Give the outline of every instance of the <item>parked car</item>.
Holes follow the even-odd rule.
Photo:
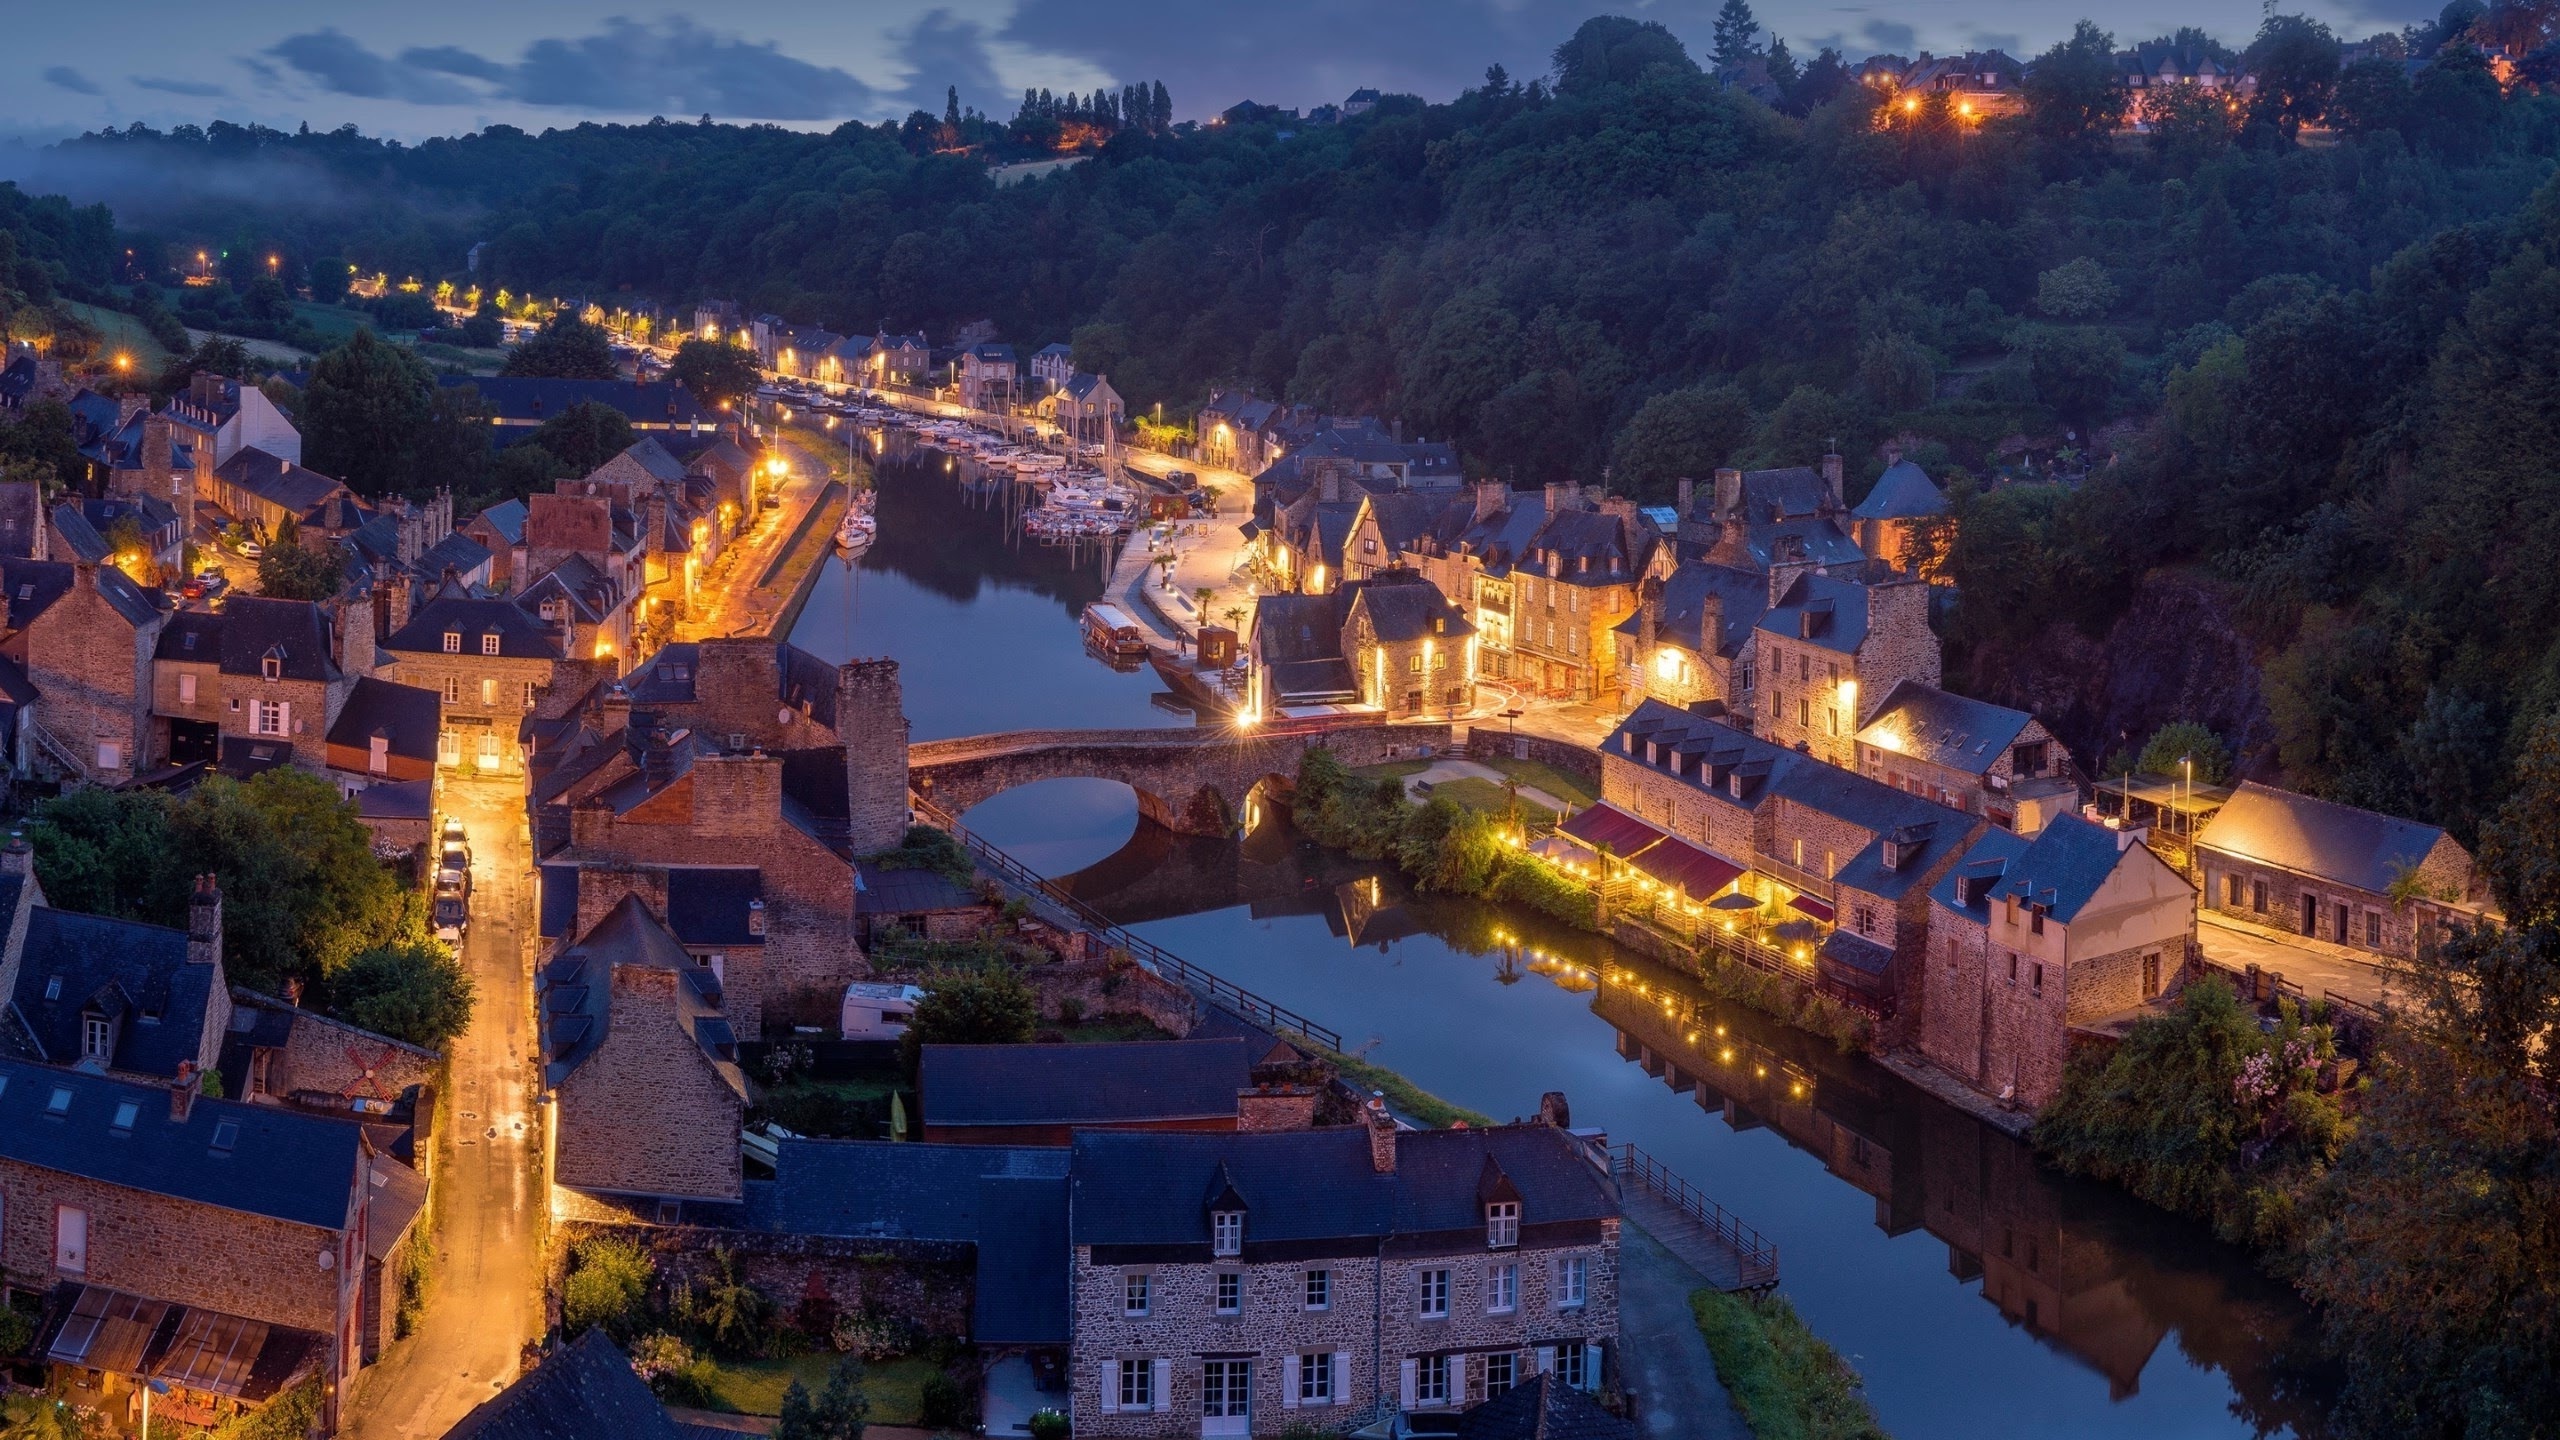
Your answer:
[[[467,929],[469,919],[467,898],[460,895],[439,894],[434,903],[432,915],[435,935],[438,940],[459,946]]]
[[[262,559],[264,552],[264,546],[259,542],[252,540],[241,542],[237,552],[247,559],[254,561]]]
[[[460,845],[468,854],[467,833],[463,823],[458,816],[448,815],[443,822],[440,833],[440,847],[449,849]]]
[[[207,592],[202,580],[189,580],[181,589],[180,593],[183,598],[189,600],[203,599]]]
[[[449,846],[442,851],[439,861],[436,879],[440,894],[448,886],[454,887],[459,894],[467,897],[470,889],[470,861],[467,847]]]
[[[229,587],[228,577],[218,569],[207,569],[197,577],[197,583],[201,585],[205,595],[220,594]]]

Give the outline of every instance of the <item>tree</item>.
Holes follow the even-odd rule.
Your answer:
[[[163,369],[155,388],[164,394],[175,394],[187,388],[197,373],[245,380],[249,373],[250,358],[244,343],[236,338],[211,333],[192,350]]]
[[[1912,410],[1927,404],[1936,394],[1936,361],[1927,349],[1909,335],[1896,332],[1875,335],[1859,348],[1858,381],[1874,401],[1887,410]]]
[[[2467,44],[2444,47],[2419,74],[2410,97],[2410,117],[2418,139],[2431,150],[2457,163],[2471,164],[2486,158],[2494,142],[2501,101],[2500,84],[2485,55]]]
[[[2530,727],[2513,772],[2511,793],[2481,833],[2480,864],[2512,926],[2560,924],[2560,712],[2543,716]]]
[[[671,379],[687,388],[703,406],[736,405],[754,393],[760,379],[753,354],[737,346],[694,337],[679,346],[670,366]]]
[[[316,360],[304,393],[302,425],[305,465],[342,481],[360,494],[379,494],[401,489],[411,473],[414,456],[434,418],[434,378],[417,358],[360,329],[344,344]]]
[[[538,333],[511,352],[500,372],[508,376],[611,380],[621,376],[609,339],[603,330],[564,310],[547,322]]]
[[[1553,55],[1558,94],[1585,94],[1611,84],[1632,84],[1659,68],[1663,73],[1695,75],[1700,71],[1679,40],[1659,22],[1634,20],[1618,16],[1598,16],[1586,21]]]
[[[2037,308],[2057,319],[2075,321],[2102,318],[2113,306],[2120,292],[2101,264],[2084,256],[2043,272],[2038,279]]]
[[[2133,766],[2141,773],[2175,779],[2190,779],[2198,785],[2221,785],[2228,781],[2232,772],[2232,757],[2222,739],[2209,728],[2195,721],[2175,721],[2159,727],[2145,744]]]
[[[2193,84],[2174,84],[2152,89],[2144,103],[2144,116],[2150,130],[2150,143],[2155,153],[2174,166],[2187,171],[2227,149],[2240,133],[2242,114],[2235,100],[2225,93]]]
[[[314,260],[308,269],[307,280],[311,299],[317,304],[334,306],[343,303],[347,293],[352,271],[345,259],[334,256],[326,256]]]
[[[2328,115],[2333,124],[2349,135],[2364,137],[2383,130],[2407,131],[2413,115],[2412,94],[2401,63],[2381,58],[2365,58],[2342,70],[2329,105]]]
[[[356,954],[328,984],[331,1011],[359,1027],[419,1046],[439,1049],[468,1026],[475,998],[475,984],[448,947],[432,941],[410,941],[369,948]]]
[[[335,598],[344,582],[345,553],[334,539],[318,537],[316,543],[303,544],[288,515],[285,524],[263,552],[257,566],[257,590],[262,597],[319,602]]]
[[[572,475],[586,475],[635,444],[636,434],[626,415],[620,409],[590,400],[570,407],[546,420],[527,440],[518,444],[535,444],[567,466]]]
[[[2243,59],[2244,68],[2258,78],[2251,111],[2253,120],[2269,123],[2290,145],[2304,123],[2318,120],[2324,114],[2338,78],[2340,46],[2326,24],[2300,15],[2268,14]]]
[[[1751,436],[1754,422],[1746,396],[1737,388],[1694,386],[1648,398],[1619,434],[1612,463],[1612,478],[1648,502],[1668,497],[1677,478],[1703,479],[1732,461]]]
[[[909,1024],[901,1039],[903,1061],[911,1075],[923,1044],[1010,1044],[1031,1041],[1040,1018],[1037,996],[1012,969],[999,967],[977,971],[951,971],[928,977]]]
[[[646,1250],[633,1241],[598,1234],[578,1241],[571,1250],[571,1265],[563,1286],[562,1329],[572,1336],[600,1326],[617,1339],[627,1341],[637,1332],[655,1273],[654,1263]]]
[[[1804,115],[1829,102],[1855,83],[1854,74],[1838,49],[1825,45],[1805,67],[1801,75],[1788,90],[1782,107],[1793,114]]]
[[[160,793],[78,789],[42,803],[28,835],[39,881],[50,903],[63,910],[166,924],[174,917],[183,921],[187,877],[180,867],[168,863],[172,844],[168,797]]]
[[[1756,39],[1760,26],[1747,0],[1724,0],[1714,22],[1712,56],[1717,69],[1722,70],[1740,66],[1763,53]]]
[[[2086,20],[2080,20],[2070,38],[2056,43],[2026,70],[2022,86],[2029,123],[2036,133],[2054,141],[2078,145],[2113,133],[2122,122],[2129,99],[2117,76],[2112,35]]]
[[[831,1368],[826,1386],[813,1401],[803,1384],[795,1378],[785,1392],[775,1434],[776,1440],[862,1440],[869,1414],[868,1399],[861,1387],[865,1367],[859,1355],[847,1354],[839,1357]]]
[[[2122,339],[2112,331],[2091,327],[2032,326],[2026,330],[2022,346],[2039,399],[2085,431],[2105,418],[2124,364],[2125,351]]]

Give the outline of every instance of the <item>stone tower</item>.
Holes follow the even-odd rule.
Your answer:
[[[909,726],[903,712],[899,666],[895,660],[850,660],[839,668],[835,728],[845,748],[851,847],[856,855],[896,847],[903,840],[909,815]]]

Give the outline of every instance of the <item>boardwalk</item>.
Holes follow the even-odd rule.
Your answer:
[[[1777,1284],[1778,1248],[1636,1147],[1625,1144],[1612,1152],[1611,1162],[1625,1216],[1717,1288],[1725,1291],[1764,1289]]]

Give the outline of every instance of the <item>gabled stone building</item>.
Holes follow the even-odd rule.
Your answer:
[[[2032,835],[2054,816],[2076,812],[2080,799],[2070,753],[2029,713],[1951,694],[1915,679],[1895,684],[1866,718],[1857,736],[1857,767],[1861,773],[1955,809],[1984,816],[1998,827]]]
[[[141,774],[153,751],[152,656],[168,615],[150,595],[115,568],[87,562],[0,561],[0,654],[17,661],[40,699],[17,719],[30,733],[43,760],[88,783],[117,784]]]
[[[2205,905],[2215,913],[2374,954],[2413,958],[2428,938],[2450,925],[2472,925],[2495,908],[2468,851],[2438,827],[2243,781],[2195,839]]]
[[[1835,578],[1805,560],[1785,560],[1769,567],[1769,603],[1755,624],[1753,669],[1759,701],[1752,715],[1754,732],[1783,745],[1803,748],[1833,765],[1856,766],[1858,730],[1896,686],[1909,679],[1934,687],[1940,677],[1940,644],[1929,622],[1930,586],[1916,579],[1896,578],[1872,582]]]

